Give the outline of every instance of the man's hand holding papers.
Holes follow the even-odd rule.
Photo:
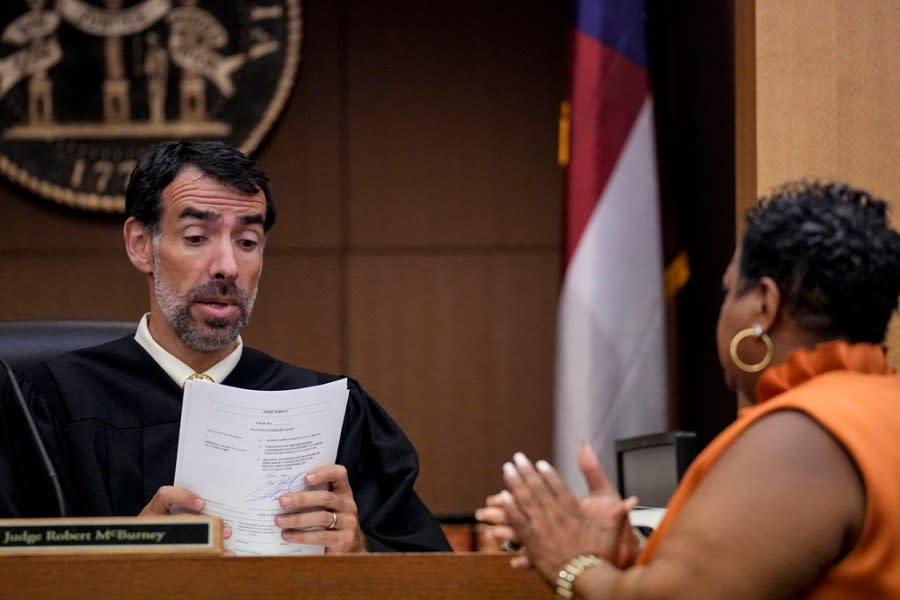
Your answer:
[[[286,494],[278,498],[281,508],[292,512],[277,516],[275,522],[282,530],[282,537],[292,543],[323,545],[326,553],[366,552],[366,547],[345,466],[331,464],[318,467],[308,471],[305,478],[308,486],[328,484],[328,490],[304,491]]]
[[[220,517],[232,531],[225,548],[241,555],[312,554],[365,551],[357,510],[345,467],[334,464],[348,396],[346,378],[326,384],[301,389],[263,392],[192,380],[185,387],[174,487],[162,487],[144,511],[197,510],[197,500],[202,500],[202,512]]]

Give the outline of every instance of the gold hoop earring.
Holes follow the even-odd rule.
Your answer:
[[[771,361],[773,354],[773,344],[771,339],[763,330],[761,324],[756,324],[754,327],[745,329],[738,332],[733,338],[730,345],[730,355],[732,360],[736,366],[745,372],[752,373],[758,372],[766,368]],[[754,364],[747,363],[740,359],[737,351],[739,343],[746,338],[752,336],[759,339],[766,345],[766,355],[758,362]]]

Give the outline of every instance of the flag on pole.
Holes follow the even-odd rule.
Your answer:
[[[586,489],[576,463],[577,442],[588,440],[598,453],[607,475],[615,482],[615,439],[665,430],[667,425],[666,362],[662,258],[652,96],[649,83],[646,23],[646,0],[575,0],[571,82],[570,113],[566,231],[566,270],[559,304],[556,379],[555,462],[567,483],[582,492]]]

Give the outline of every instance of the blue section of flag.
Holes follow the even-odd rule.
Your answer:
[[[647,69],[648,62],[646,16],[647,12],[646,0],[576,0],[574,10],[574,26],[584,33],[591,36],[608,47],[626,56]]]

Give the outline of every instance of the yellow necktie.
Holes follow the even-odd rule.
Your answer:
[[[203,380],[208,381],[212,383],[215,383],[214,379],[206,373],[195,373],[186,378],[189,380]]]

